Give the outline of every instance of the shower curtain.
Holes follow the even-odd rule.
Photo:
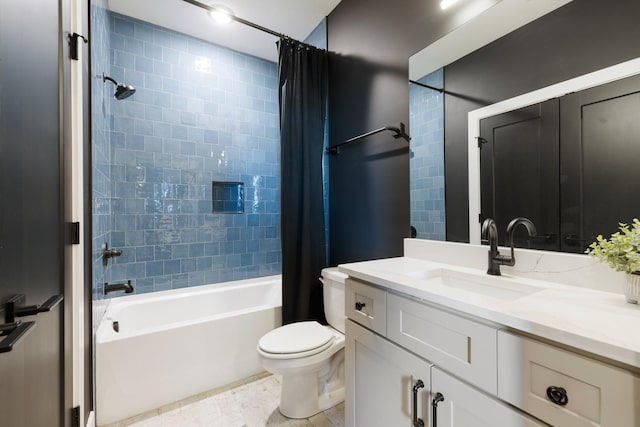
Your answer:
[[[326,266],[324,219],[323,209],[322,164],[327,92],[328,57],[326,51],[314,48],[289,39],[279,39],[279,61],[278,65],[281,145],[281,234],[282,256],[282,310],[283,324],[304,320],[316,320],[324,322],[321,284],[318,279],[322,268]]]

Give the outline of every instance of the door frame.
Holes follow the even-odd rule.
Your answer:
[[[61,142],[63,205],[64,213],[64,273],[65,277],[64,288],[65,297],[64,312],[64,426],[75,426],[73,408],[79,407],[78,426],[93,425],[93,391],[91,386],[92,366],[87,361],[87,351],[91,352],[91,342],[87,342],[87,329],[91,331],[91,284],[85,279],[90,272],[90,264],[86,263],[86,237],[90,235],[90,218],[86,214],[86,165],[88,158],[84,148],[90,137],[89,108],[89,47],[78,38],[78,60],[70,59],[68,42],[70,34],[77,33],[88,38],[89,0],[66,0],[61,2],[61,46],[59,59],[61,71],[60,91],[62,95]],[[73,222],[80,223],[78,244],[71,244],[69,238]]]
[[[481,211],[480,182],[480,150],[476,139],[480,132],[480,120],[489,117],[542,102],[568,94],[625,78],[640,74],[640,57],[571,79],[543,88],[468,112],[468,176],[469,198],[469,240],[470,244],[480,245],[481,227],[478,219]]]

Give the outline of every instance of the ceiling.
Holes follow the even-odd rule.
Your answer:
[[[239,23],[221,24],[215,23],[204,9],[187,3],[181,0],[109,0],[109,7],[112,11],[129,16],[242,52],[272,61],[277,62],[276,37]],[[325,17],[336,7],[341,0],[200,0],[204,3],[215,6],[219,5],[231,9],[238,17],[302,41],[310,34],[321,21]]]

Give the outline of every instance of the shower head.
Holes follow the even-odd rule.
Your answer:
[[[116,99],[121,100],[128,98],[136,92],[136,89],[132,86],[119,83],[111,77],[107,76],[103,72],[103,82],[108,80],[116,85],[116,91],[114,95]]]

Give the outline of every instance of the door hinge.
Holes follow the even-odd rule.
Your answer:
[[[72,426],[75,427],[79,427],[81,426],[80,413],[80,406],[75,406],[77,407],[72,408]]]
[[[71,244],[80,244],[80,222],[74,222],[70,224],[71,226]]]
[[[477,138],[476,136],[478,148],[482,149],[482,144],[485,144],[489,142],[484,138],[480,136],[478,136]]]
[[[78,38],[81,38],[85,44],[89,42],[88,41],[86,37],[75,32],[68,36],[69,42],[70,55],[70,59],[77,60],[79,59]]]

